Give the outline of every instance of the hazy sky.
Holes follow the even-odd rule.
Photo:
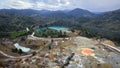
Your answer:
[[[12,9],[10,8],[19,9],[35,9],[42,10],[40,9],[55,10],[62,10],[69,9],[80,8],[85,9],[96,12],[103,11],[109,11],[113,10],[120,9],[120,0],[0,0],[0,9]]]

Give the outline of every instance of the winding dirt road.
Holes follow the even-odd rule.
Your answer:
[[[20,58],[24,58],[32,56],[32,54],[27,55],[18,57],[12,56],[7,54],[2,51],[0,51],[0,53],[4,56],[8,57],[9,58],[14,58],[15,59]]]

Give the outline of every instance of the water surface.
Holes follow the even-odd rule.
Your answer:
[[[28,48],[21,46],[17,43],[15,43],[14,46],[18,49],[20,49],[24,52],[29,52],[30,50],[30,48]]]
[[[69,30],[69,28],[61,26],[48,26],[50,27],[45,27],[37,29],[36,32],[41,32],[39,31],[44,30],[48,28],[51,29],[59,31],[62,30],[60,31],[65,30],[63,31],[67,30],[65,31]]]

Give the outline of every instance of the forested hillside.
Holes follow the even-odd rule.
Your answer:
[[[79,28],[81,29],[82,28],[88,31],[90,31],[88,32],[94,36],[96,35],[99,36],[119,41],[120,37],[119,38],[120,34],[120,9],[118,10],[106,12],[98,14],[93,13],[87,10],[82,9],[78,9],[77,7],[77,9],[66,11],[56,11],[42,10],[38,10],[26,9],[22,10],[10,9],[1,9],[0,12],[0,32],[11,32],[25,30],[26,27],[31,27],[44,25],[51,26],[51,25],[54,26],[66,26],[72,28],[70,27]]]
[[[32,25],[35,25],[33,24],[37,22],[31,17],[22,15],[11,14],[7,13],[0,13],[0,32],[5,32],[18,31],[23,29]]]

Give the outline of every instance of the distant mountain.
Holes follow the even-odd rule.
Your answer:
[[[35,26],[41,26],[45,25],[49,26],[53,25],[52,26],[56,25],[54,26],[62,26],[82,28],[87,28],[87,30],[89,30],[94,34],[100,35],[100,36],[114,40],[119,41],[120,37],[120,9],[114,11],[106,12],[98,14],[91,12],[87,10],[76,8],[77,9],[67,11],[63,10],[65,11],[57,10],[59,11],[40,10],[24,9],[23,10],[9,9],[0,9],[0,32],[10,32],[19,31],[25,29],[26,27]]]
[[[92,17],[94,14],[95,16],[95,14],[87,10],[77,8],[69,12],[68,13],[68,14],[76,17]]]
[[[58,17],[62,18],[64,18],[68,17],[66,18],[77,17],[75,18],[80,17],[93,17],[95,14],[87,10],[77,8],[77,9],[66,11],[50,11],[46,13],[43,13],[43,15],[50,17],[55,17],[60,18]]]
[[[63,18],[68,17],[68,15],[62,11],[48,11],[50,12],[41,13],[43,16],[55,18],[61,18],[59,19]]]
[[[68,17],[66,18],[75,17],[83,17],[81,16],[86,17],[92,17],[94,14],[95,16],[95,14],[87,10],[77,8],[77,9],[66,11],[68,10],[64,11],[66,10],[62,11],[61,10],[55,11],[43,10],[39,10],[25,9],[18,10],[14,9],[1,9],[0,12],[12,13],[17,14],[30,15],[36,14],[40,14],[47,17],[53,17],[60,18],[64,18]]]
[[[19,9],[21,10],[15,9],[1,9],[0,12],[10,13],[15,14],[30,15],[37,14],[41,13],[37,10],[27,9]]]
[[[89,29],[93,34],[100,36],[104,38],[110,39],[119,43],[120,43],[120,9],[118,10],[108,12],[98,15],[95,19],[83,24],[82,26],[85,28]]]
[[[118,10],[112,11],[104,13],[100,15],[93,20],[89,23],[88,22],[86,26],[88,26],[92,27],[92,26],[97,28],[110,30],[113,31],[120,31],[120,9]]]
[[[91,13],[98,14],[103,14],[105,12],[93,12]]]
[[[117,31],[120,29],[120,10],[113,11],[107,12],[100,14],[97,15],[87,10],[76,8],[77,9],[66,11],[55,11],[43,10],[39,10],[25,9],[21,10],[11,9],[1,9],[0,12],[1,13],[0,16],[0,24],[2,23],[6,23],[15,22],[19,20],[19,23],[25,23],[23,24],[27,23],[28,24],[27,20],[28,21],[31,22],[33,24],[41,24],[45,23],[43,24],[50,23],[48,24],[52,23],[54,26],[54,23],[59,25],[60,24],[61,24],[65,26],[68,25],[66,26],[71,25],[69,26],[76,25],[82,25],[86,27],[92,27],[97,28],[110,30]],[[7,15],[7,17],[5,16],[3,15]],[[5,14],[2,14],[3,13]]]
[[[100,18],[104,20],[111,21],[120,21],[120,9],[117,10],[108,12],[107,12],[103,14],[101,14]]]

